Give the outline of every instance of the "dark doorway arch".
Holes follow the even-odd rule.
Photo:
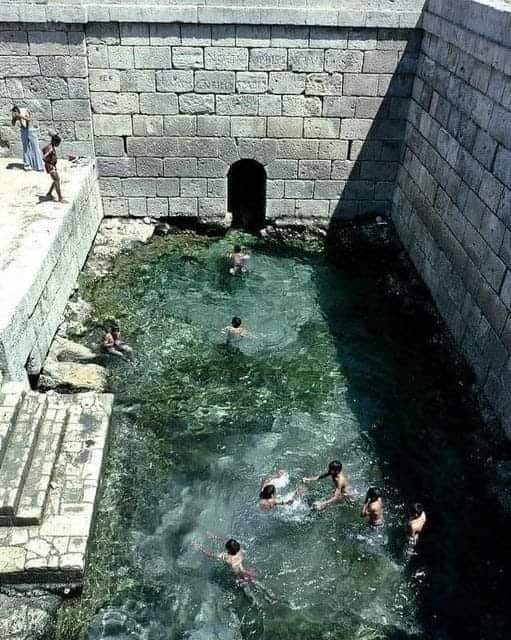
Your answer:
[[[236,162],[230,167],[227,178],[228,184],[227,210],[232,213],[232,227],[239,228],[252,232],[257,232],[265,226],[266,190],[266,172],[263,166],[257,161],[248,159],[243,159]]]

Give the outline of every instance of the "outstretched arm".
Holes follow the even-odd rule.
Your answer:
[[[199,544],[199,543],[194,542],[193,541],[192,546],[195,550],[199,551],[208,557],[213,559],[217,559],[219,560],[221,559],[220,554],[217,553],[212,550],[206,548]]]
[[[307,477],[303,477],[302,480],[305,483],[313,482],[322,479],[328,475],[328,473],[322,473],[324,474],[319,474],[315,476]]]

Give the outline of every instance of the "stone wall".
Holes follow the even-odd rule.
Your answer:
[[[19,126],[14,129],[11,125],[11,110],[13,105],[29,107],[37,125],[41,144],[46,143],[51,133],[58,132],[63,138],[62,153],[93,156],[90,104],[89,97],[87,61],[84,34],[81,25],[4,23],[0,23],[0,156],[21,156]]]
[[[416,63],[420,34],[413,30],[351,29],[235,25],[141,24],[93,24],[87,25],[87,46],[94,135],[106,215],[198,216],[205,221],[223,219],[226,212],[226,177],[229,167],[240,158],[255,159],[265,166],[267,177],[267,217],[279,223],[293,224],[314,221],[325,226],[333,215],[347,215],[388,210],[397,171],[400,145]]]
[[[486,396],[511,433],[511,79],[511,14],[501,2],[498,8],[477,2],[430,0],[423,22],[425,31],[407,126],[404,152],[394,196],[393,217],[405,246],[432,294],[441,313],[474,370]]]
[[[62,314],[87,256],[103,214],[100,199],[95,165],[76,167],[67,163],[60,163],[64,194],[70,203],[59,206],[50,202],[34,206],[35,194],[48,187],[48,178],[44,175],[31,176],[22,171],[19,181],[19,191],[11,201],[4,200],[2,213],[6,216],[0,223],[3,234],[11,235],[7,254],[0,255],[0,271],[3,275],[0,290],[0,368],[7,380],[26,380],[26,367],[30,373],[39,373],[57,328],[62,320]],[[12,180],[12,171],[6,171],[5,160],[0,163],[1,180]],[[35,188],[29,184],[37,179],[42,184]]]

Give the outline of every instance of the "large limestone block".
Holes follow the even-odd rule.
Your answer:
[[[194,87],[193,70],[165,70],[156,72],[156,85],[157,91],[182,93],[183,92],[192,92]]]
[[[205,68],[213,70],[248,70],[248,49],[239,49],[227,47],[213,47],[205,49]]]
[[[195,74],[195,90],[197,93],[222,94],[227,94],[234,93],[235,87],[235,76],[234,72],[208,71],[197,71]]]
[[[102,391],[106,390],[108,378],[108,371],[104,368],[96,364],[84,364],[47,360],[42,371],[39,381],[39,386],[44,389],[67,389],[75,391],[85,390]]]

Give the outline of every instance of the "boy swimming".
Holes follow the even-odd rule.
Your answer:
[[[256,573],[254,569],[244,567],[244,553],[239,542],[232,538],[225,543],[225,552],[219,553],[205,548],[197,543],[193,543],[193,547],[203,553],[210,558],[220,560],[229,566],[235,574],[237,584],[242,585],[251,584],[256,582]],[[218,538],[218,536],[213,537]]]
[[[332,505],[343,501],[347,497],[349,486],[346,478],[342,472],[342,463],[336,460],[334,460],[328,464],[328,470],[324,473],[311,477],[303,477],[303,483],[309,483],[329,477],[331,477],[335,487],[334,491],[330,498],[320,501],[315,502],[312,507],[314,510],[321,511]]]
[[[247,331],[241,327],[242,322],[241,318],[236,316],[232,318],[231,324],[223,329],[222,332],[226,334],[226,345],[234,344],[240,342],[241,338],[246,337],[254,337]]]
[[[240,245],[235,245],[233,252],[229,255],[232,260],[232,266],[229,271],[233,275],[240,274],[248,272],[248,262],[250,258],[249,254],[243,252]]]
[[[406,533],[408,540],[411,545],[415,545],[418,541],[419,537],[422,532],[427,520],[423,505],[420,503],[415,503],[411,505],[409,512],[409,519],[406,526]]]
[[[367,517],[369,521],[369,525],[374,528],[379,528],[383,526],[384,522],[384,513],[383,502],[379,490],[375,488],[369,488],[361,511],[361,517]]]

